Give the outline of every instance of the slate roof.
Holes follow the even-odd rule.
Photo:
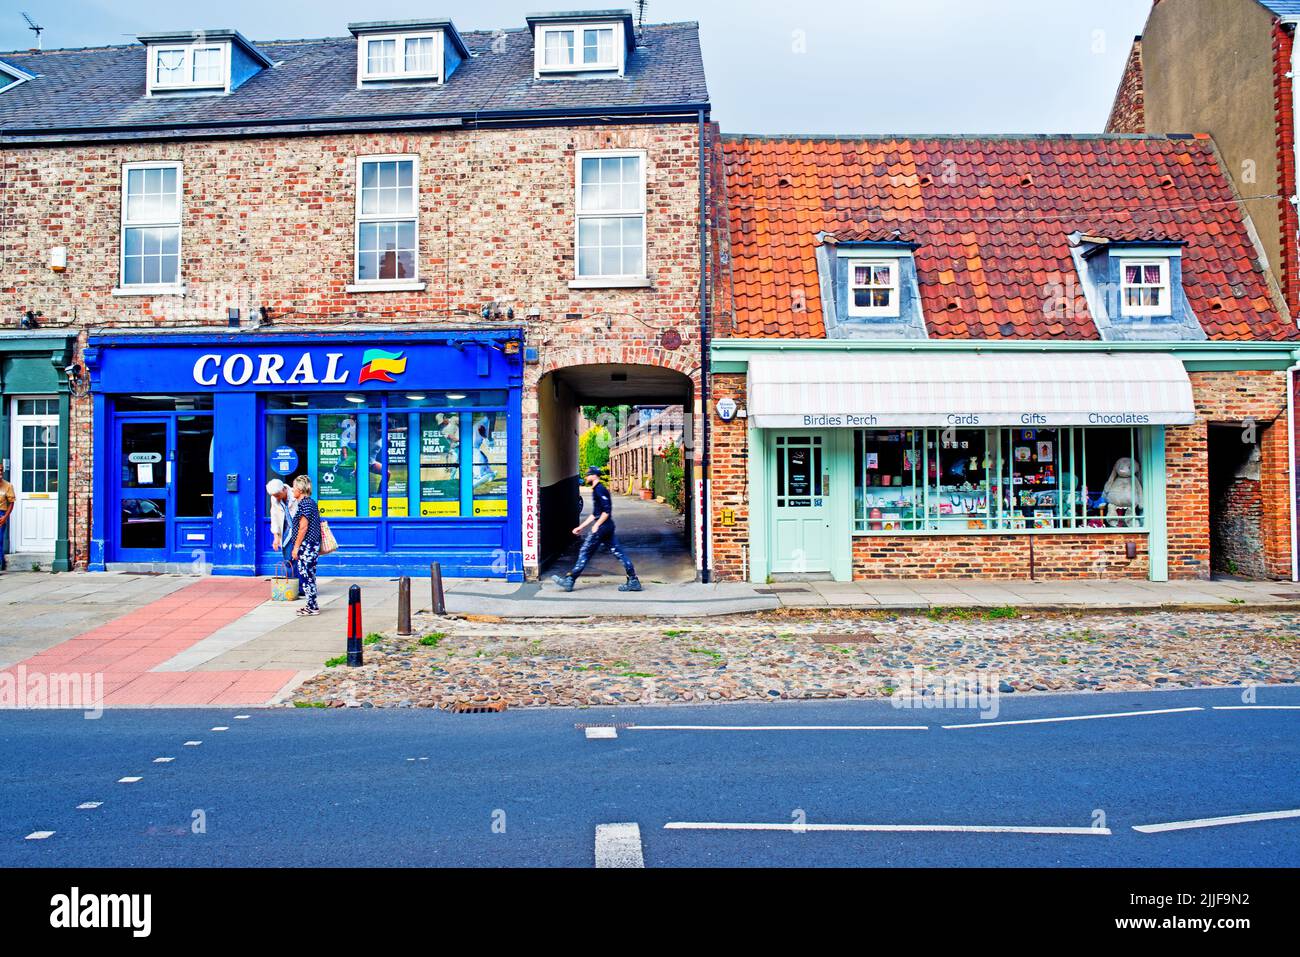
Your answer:
[[[1300,0],[1258,0],[1262,5],[1277,15],[1283,17],[1300,17]]]
[[[38,76],[0,95],[0,136],[10,143],[71,130],[91,130],[74,138],[137,138],[152,131],[202,131],[225,125],[282,127],[359,120],[372,124],[380,117],[403,117],[408,126],[414,117],[471,117],[483,115],[568,115],[708,108],[708,97],[697,23],[646,25],[642,43],[629,57],[625,77],[592,79],[535,78],[531,29],[503,30],[504,50],[493,53],[494,32],[468,32],[461,36],[474,56],[462,63],[445,85],[358,90],[356,86],[356,40],[352,37],[255,43],[276,65],[259,73],[227,96],[145,97],[145,46],[138,44],[97,48],[0,53],[0,59]]]
[[[730,284],[734,320],[731,337],[821,338],[825,337],[815,252],[822,232],[840,241],[913,241],[928,334],[932,338],[1013,339],[1099,339],[1070,254],[1069,235],[1074,232],[1115,239],[1183,242],[1184,286],[1193,309],[1211,340],[1300,339],[1300,330],[1276,308],[1239,205],[1207,137],[1097,136],[1093,137],[852,138],[834,139],[723,137],[723,150],[731,248]],[[1074,307],[1049,315],[1048,305],[1065,289]]]

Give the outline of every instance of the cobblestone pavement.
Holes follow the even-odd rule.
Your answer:
[[[1116,614],[1021,614],[1009,609],[912,613],[788,610],[709,620],[619,619],[505,621],[488,618],[437,619],[418,615],[415,638],[371,637],[364,669],[332,668],[301,685],[293,700],[298,706],[433,707],[504,702],[510,707],[881,697],[894,694],[900,687],[932,686],[950,676],[996,686],[1000,692],[1109,691],[1296,682],[1300,672],[1300,614],[1240,612]]]

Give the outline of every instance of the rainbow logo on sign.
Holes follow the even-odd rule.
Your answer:
[[[375,349],[365,351],[358,384],[373,382],[395,383],[394,376],[403,374],[406,370],[407,362],[403,352],[391,352]]]

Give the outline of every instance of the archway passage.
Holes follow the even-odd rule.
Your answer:
[[[540,570],[543,577],[569,569],[576,558],[580,541],[571,531],[590,513],[591,495],[582,483],[580,464],[582,435],[593,425],[606,426],[617,450],[621,439],[638,447],[631,468],[626,458],[605,473],[618,475],[605,480],[611,491],[618,538],[632,559],[643,582],[673,584],[696,580],[696,568],[691,539],[694,510],[692,472],[694,385],[682,372],[656,366],[628,364],[594,364],[561,368],[543,375],[538,386],[540,473]],[[663,491],[668,471],[661,453],[669,444],[684,450],[678,502],[659,502],[654,493]],[[585,574],[589,578],[623,578],[623,568],[611,554],[594,557]],[[583,413],[599,411],[594,423]],[[641,491],[641,485],[651,485],[648,496]]]

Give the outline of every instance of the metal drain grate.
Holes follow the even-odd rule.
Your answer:
[[[469,702],[459,701],[450,707],[450,712],[456,714],[484,714],[504,712],[509,707],[506,701],[488,702]]]

